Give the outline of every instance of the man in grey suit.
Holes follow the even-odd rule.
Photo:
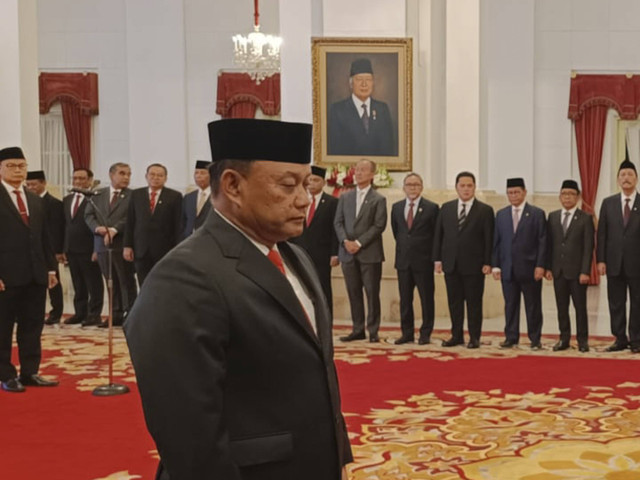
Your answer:
[[[131,191],[128,187],[130,181],[131,171],[129,165],[122,163],[115,163],[109,168],[109,173],[111,185],[100,190],[98,194],[93,201],[101,214],[96,213],[93,203],[88,204],[85,210],[85,220],[89,228],[94,234],[94,250],[98,256],[98,261],[103,274],[106,278],[109,272],[108,249],[112,248],[113,311],[113,325],[121,326],[136,297],[137,291],[135,281],[133,264],[124,260],[123,255],[123,246],[129,202],[131,197]],[[103,322],[99,326],[103,328],[107,326],[107,322]]]
[[[339,199],[334,224],[339,243],[339,259],[341,263],[350,304],[353,328],[350,334],[339,339],[346,342],[365,338],[365,324],[363,286],[367,296],[367,327],[370,343],[379,342],[378,330],[380,325],[380,287],[382,268],[384,257],[382,235],[387,223],[386,199],[371,187],[377,166],[372,160],[362,159],[355,165],[355,179],[357,188],[342,195]]]
[[[186,238],[202,225],[211,210],[210,194],[211,194],[209,169],[211,162],[197,159],[194,174],[194,180],[198,188],[184,196],[182,214],[182,239]]]
[[[572,298],[576,314],[576,334],[579,350],[588,353],[588,320],[586,298],[587,285],[589,281],[594,244],[594,225],[592,215],[578,208],[577,204],[580,199],[580,191],[577,183],[573,180],[566,180],[561,184],[560,201],[563,208],[549,213],[547,228],[548,247],[547,252],[547,269],[545,273],[547,280],[553,280],[558,316],[560,339],[553,347],[554,351],[566,350],[570,347],[571,329],[569,313],[569,306]]]
[[[630,343],[632,353],[640,353],[640,201],[636,189],[638,179],[635,165],[626,159],[620,164],[617,181],[623,192],[608,197],[603,200],[600,212],[597,237],[597,267],[599,275],[607,275],[607,289],[612,333],[615,337],[614,343],[607,347],[606,351],[618,351],[626,349]],[[628,290],[630,298],[629,329],[629,337],[627,337],[626,300]]]

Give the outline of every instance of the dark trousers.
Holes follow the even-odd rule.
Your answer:
[[[46,304],[46,286],[32,283],[26,286],[14,287],[9,287],[4,291],[0,293],[0,381],[5,381],[17,377],[17,370],[11,362],[12,340],[14,324],[17,324],[17,340],[21,375],[28,376],[38,373],[41,359],[41,335],[44,324],[44,316]]]
[[[67,258],[74,290],[74,309],[75,315],[81,318],[101,316],[104,298],[104,285],[100,268],[97,262],[91,261],[91,253],[66,253]]]
[[[616,338],[616,342],[625,345],[630,342],[632,346],[640,346],[640,277],[629,277],[623,274],[618,276],[607,276],[607,289],[612,333]],[[630,300],[629,325],[629,337],[627,340],[626,329],[627,322],[626,309],[627,291],[629,292]]]
[[[140,258],[135,257],[134,262],[135,270],[137,277],[139,287],[141,288],[146,278],[153,267],[159,259],[155,259],[149,255],[146,255]]]
[[[554,278],[554,287],[560,334],[560,340],[564,343],[569,343],[571,336],[571,328],[569,310],[570,302],[572,299],[576,315],[576,337],[579,344],[586,344],[588,341],[588,319],[586,299],[587,284],[580,284],[578,279],[567,279],[561,276],[558,278]]]
[[[63,294],[62,285],[60,281],[59,267],[57,263],[56,265],[55,272],[58,283],[52,288],[48,289],[49,297],[51,305],[51,309],[49,313],[50,317],[59,318],[63,315]]]
[[[417,271],[410,268],[405,270],[397,270],[400,299],[401,329],[403,338],[414,338],[415,323],[413,305],[414,291],[417,286],[422,308],[422,324],[420,330],[420,338],[430,338],[434,325],[434,277],[433,268],[425,270]]]
[[[502,287],[505,304],[505,334],[506,340],[514,343],[518,343],[520,334],[519,330],[521,294],[524,298],[528,337],[533,345],[540,342],[541,338],[542,320],[543,322],[541,301],[542,281],[537,281],[519,282],[513,278],[511,281],[502,280]]]
[[[452,339],[461,342],[464,340],[463,328],[464,322],[464,307],[466,302],[467,311],[469,335],[471,340],[479,341],[481,335],[483,311],[483,298],[485,279],[484,274],[463,275],[458,272],[445,273],[445,279],[450,315],[452,323]]]
[[[382,270],[382,266],[381,262],[375,263],[362,263],[355,259],[350,262],[343,262],[342,267],[349,300],[353,325],[353,332],[357,334],[364,333],[365,323],[363,289],[366,293],[367,299],[367,330],[371,336],[376,336],[380,325],[381,310],[380,303],[380,286]]]
[[[122,256],[122,250],[114,250],[112,254],[113,296],[113,318],[117,321],[121,321],[125,313],[130,310],[137,296],[137,291],[133,264],[124,260]],[[108,252],[102,252],[98,254],[98,261],[103,274],[106,280],[108,277]]]

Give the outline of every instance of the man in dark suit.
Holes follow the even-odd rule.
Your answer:
[[[151,164],[147,168],[145,177],[149,186],[137,189],[132,192],[125,231],[123,256],[126,261],[134,263],[140,288],[153,266],[180,241],[182,232],[181,226],[182,214],[182,195],[175,190],[165,187],[167,179],[167,168],[160,164]]]
[[[201,226],[211,210],[210,193],[211,195],[210,178],[208,168],[212,162],[197,160],[194,175],[194,181],[198,188],[184,196],[183,202],[182,223],[182,234],[181,239],[185,239]]]
[[[322,288],[308,255],[299,247],[284,241],[301,234],[309,201],[304,184],[310,172],[311,125],[249,119],[233,119],[209,123],[213,163],[211,173],[214,209],[201,228],[165,256],[150,274],[127,320],[125,331],[138,382],[147,424],[155,441],[161,459],[158,480],[202,479],[249,480],[283,479],[339,480],[343,465],[353,460],[340,405],[339,389],[333,359],[331,316]]]
[[[494,224],[493,208],[475,198],[475,176],[470,172],[460,172],[456,178],[456,190],[459,198],[443,204],[436,223],[433,252],[434,268],[436,273],[444,272],[449,308],[452,324],[452,336],[441,344],[446,347],[464,344],[463,326],[465,301],[467,309],[469,337],[468,348],[479,348],[483,314],[482,305],[485,279],[485,275],[491,272],[491,258]]]
[[[372,160],[362,159],[355,165],[355,176],[356,188],[341,195],[338,202],[334,224],[339,243],[339,256],[349,299],[353,326],[353,330],[349,335],[341,337],[340,340],[346,342],[365,338],[365,323],[363,287],[367,297],[367,320],[366,324],[371,344],[379,341],[378,332],[381,318],[380,295],[380,286],[384,256],[382,234],[386,226],[387,219],[386,198],[375,191],[372,186],[377,166]]]
[[[531,350],[541,350],[542,312],[541,298],[542,284],[546,262],[547,235],[545,215],[544,211],[526,202],[526,191],[524,179],[520,178],[507,179],[507,196],[511,205],[499,210],[496,215],[493,255],[493,278],[501,281],[505,305],[505,340],[499,345],[503,348],[510,348],[519,343],[520,305],[522,294],[525,304],[528,336],[531,342]]]
[[[606,351],[621,351],[630,345],[632,353],[640,353],[640,201],[636,189],[638,180],[635,165],[627,159],[619,167],[617,180],[622,192],[604,199],[600,211],[597,236],[597,268],[600,275],[607,275],[607,289],[612,333],[615,337],[614,343],[608,347]],[[626,304],[627,292],[629,292],[630,302],[628,337],[627,332]]]
[[[376,100],[371,97],[374,87],[374,79],[371,61],[367,58],[359,58],[351,64],[349,83],[352,95],[344,100],[334,103],[329,107],[328,122],[328,145],[327,149],[329,155],[347,155],[392,156],[397,155],[398,150],[394,132],[394,128],[389,109],[386,103]]]
[[[0,150],[0,362],[0,380],[2,390],[14,393],[25,392],[25,386],[55,386],[59,382],[46,380],[38,375],[41,357],[41,334],[43,329],[47,288],[52,288],[57,282],[55,272],[56,263],[49,239],[44,201],[23,187],[27,171],[27,163],[20,147],[11,147]],[[17,336],[20,376],[11,361],[14,324],[17,324]]]
[[[82,193],[73,193],[63,198],[63,208],[66,222],[64,248],[64,257],[69,266],[74,292],[74,315],[65,320],[65,324],[81,324],[85,326],[97,325],[101,324],[101,315],[103,307],[104,287],[99,265],[92,258],[94,247],[94,235],[85,222],[84,216],[88,201]],[[74,169],[72,180],[74,188],[90,189],[93,183],[93,171],[83,168]]]
[[[26,185],[27,189],[42,198],[44,202],[47,225],[52,249],[58,262],[62,262],[62,252],[64,237],[64,216],[62,202],[58,199],[52,196],[46,189],[46,179],[44,171],[39,170],[27,172]],[[63,312],[63,292],[59,274],[59,267],[56,263],[56,274],[57,284],[52,288],[48,290],[50,299],[51,307],[48,317],[45,321],[45,324],[50,325],[56,324],[60,322]]]
[[[576,334],[579,350],[588,353],[588,321],[586,295],[587,286],[589,282],[594,245],[594,225],[592,215],[583,211],[577,207],[580,196],[578,184],[573,180],[565,180],[562,184],[559,198],[563,208],[549,213],[547,225],[548,246],[546,278],[554,281],[554,285],[560,334],[559,340],[553,347],[554,351],[566,350],[570,347],[571,329],[569,313],[569,306],[572,298],[576,314]]]
[[[311,165],[311,174],[309,178],[307,187],[310,197],[310,205],[308,209],[302,235],[290,240],[305,249],[313,261],[331,310],[333,313],[333,302],[331,282],[331,268],[338,265],[338,241],[333,223],[338,202],[336,198],[323,192],[325,181],[326,169]]]
[[[100,190],[98,195],[94,196],[93,203],[88,204],[85,210],[85,220],[88,226],[94,234],[94,250],[97,254],[100,267],[106,280],[109,273],[109,249],[111,249],[113,292],[113,325],[121,326],[137,295],[133,264],[124,260],[123,255],[123,242],[126,231],[126,223],[131,191],[128,187],[130,181],[131,171],[129,165],[120,162],[112,165],[109,170],[111,185]],[[99,327],[106,328],[109,322],[101,322]]]
[[[422,306],[422,322],[418,343],[422,345],[429,343],[434,324],[434,268],[432,257],[434,232],[439,211],[438,205],[422,197],[423,183],[421,177],[415,173],[409,173],[404,180],[403,189],[407,198],[394,204],[391,213],[391,224],[396,245],[395,267],[397,271],[400,297],[401,329],[403,334],[394,344],[402,344],[414,341],[414,318],[413,301],[414,291],[417,286]]]

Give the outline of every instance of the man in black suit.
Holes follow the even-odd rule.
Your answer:
[[[121,326],[137,295],[133,263],[124,261],[123,254],[123,243],[126,232],[127,216],[131,192],[128,186],[130,182],[131,172],[129,165],[119,162],[112,165],[109,170],[110,181],[111,185],[98,191],[99,192],[87,206],[85,210],[85,220],[89,228],[94,234],[94,247],[103,276],[107,279],[109,272],[109,249],[111,249],[113,292],[113,325]],[[104,321],[98,326],[104,328],[108,327],[108,322]]]
[[[211,162],[201,160],[197,160],[194,175],[194,181],[198,188],[184,196],[183,202],[182,223],[182,239],[186,238],[202,225],[211,209],[210,193],[211,195],[209,168]]]
[[[559,340],[553,347],[554,351],[566,350],[570,347],[571,329],[569,313],[569,306],[572,299],[576,314],[576,335],[580,352],[588,352],[588,321],[586,295],[587,286],[589,282],[594,245],[594,224],[592,215],[583,211],[577,207],[581,195],[577,182],[573,180],[565,180],[561,185],[560,199],[563,209],[550,212],[547,225],[548,246],[546,279],[553,280],[557,307],[560,336]]]
[[[520,335],[520,313],[521,297],[524,297],[527,325],[527,331],[532,350],[540,350],[543,318],[542,311],[542,281],[547,261],[547,241],[545,211],[526,202],[526,192],[524,178],[512,178],[507,180],[507,195],[510,205],[496,212],[493,257],[493,278],[501,282],[505,304],[505,340],[500,344],[500,348],[510,348],[519,343]]]
[[[149,187],[138,188],[132,192],[127,219],[127,225],[125,231],[123,256],[126,261],[134,263],[139,285],[141,288],[146,277],[155,264],[180,241],[182,232],[181,226],[182,214],[182,195],[175,190],[165,187],[167,179],[167,168],[160,164],[152,164],[147,167],[145,178]]]
[[[311,173],[309,177],[307,187],[310,197],[310,202],[302,235],[290,240],[305,249],[313,261],[331,310],[333,313],[333,305],[331,281],[331,268],[338,265],[338,241],[333,223],[338,202],[336,198],[323,192],[325,181],[326,169],[311,165]]]
[[[334,366],[330,310],[312,262],[301,248],[285,241],[301,234],[309,201],[305,188],[311,152],[311,125],[251,119],[232,119],[209,123],[212,152],[211,180],[214,209],[201,228],[166,255],[149,276],[124,327],[147,422],[161,459],[157,480],[204,479],[237,480],[297,479],[312,480],[339,480],[352,456],[340,403],[339,387]]]
[[[346,342],[365,338],[365,317],[363,287],[367,296],[367,327],[370,343],[379,343],[378,332],[381,318],[380,295],[380,287],[384,254],[382,234],[386,226],[387,219],[386,198],[375,191],[372,185],[377,166],[372,160],[362,159],[355,165],[355,181],[358,187],[341,195],[338,202],[334,224],[339,243],[339,260],[341,264],[350,304],[353,328],[349,335],[341,337],[340,340]]]
[[[620,164],[617,180],[622,192],[604,199],[601,206],[597,236],[597,268],[600,275],[607,275],[607,289],[612,333],[615,337],[614,343],[608,347],[606,351],[621,351],[630,345],[632,353],[640,353],[640,201],[636,189],[638,180],[635,165],[626,159]],[[630,302],[629,323],[628,327],[629,337],[627,337],[626,300],[629,291]]]
[[[337,155],[395,156],[398,150],[394,132],[394,128],[389,109],[386,103],[376,100],[371,97],[374,87],[374,79],[371,61],[367,58],[359,58],[352,63],[350,71],[349,85],[352,93],[350,97],[332,104],[329,109],[328,120],[328,155]]]
[[[84,216],[88,201],[82,193],[73,193],[63,198],[63,208],[66,222],[64,248],[64,257],[69,266],[72,281],[74,289],[74,315],[65,320],[64,324],[76,324],[80,323],[84,326],[97,325],[101,324],[101,317],[104,295],[104,287],[99,265],[92,258],[94,247],[94,236],[84,220]],[[81,168],[74,170],[72,179],[73,187],[83,189],[90,189],[93,183],[93,173],[90,169]]]
[[[468,320],[469,338],[468,348],[479,348],[482,325],[483,311],[482,307],[485,279],[485,275],[491,273],[491,260],[494,224],[494,213],[491,207],[475,198],[475,176],[470,172],[460,172],[456,178],[456,190],[459,198],[443,204],[436,224],[433,253],[434,269],[436,273],[444,272],[450,313],[452,324],[452,336],[441,344],[446,347],[464,344],[463,324],[464,320],[464,307],[466,302]]]
[[[27,172],[26,185],[28,190],[42,198],[45,206],[46,219],[52,248],[58,262],[62,263],[62,252],[64,237],[64,216],[62,202],[50,194],[46,189],[46,178],[43,170]],[[63,311],[63,292],[59,274],[59,267],[56,263],[56,274],[57,284],[52,288],[48,290],[51,306],[51,310],[44,324],[51,325],[56,324],[60,322]]]
[[[52,288],[57,282],[55,273],[56,263],[49,239],[44,201],[23,187],[27,171],[27,163],[20,147],[10,147],[0,150],[0,362],[0,376],[1,388],[6,392],[20,393],[25,391],[25,386],[55,386],[59,382],[46,380],[38,375],[41,357],[41,334],[43,329],[47,288]],[[17,324],[17,338],[20,367],[20,377],[11,361],[14,324]]]
[[[402,336],[393,343],[402,344],[414,341],[414,318],[413,301],[414,291],[417,286],[422,306],[422,322],[418,343],[422,345],[429,343],[434,324],[434,268],[432,257],[434,232],[439,211],[438,205],[422,197],[423,185],[422,179],[417,173],[409,173],[404,180],[403,189],[407,198],[394,204],[391,213],[391,225],[396,243],[395,267],[397,271],[400,301],[401,326]]]

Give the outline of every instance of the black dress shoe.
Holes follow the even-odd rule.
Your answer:
[[[344,336],[340,337],[340,341],[345,342],[349,342],[357,340],[364,340],[366,337],[364,333],[357,334],[357,333],[352,332],[352,333],[346,336]]]
[[[461,345],[464,343],[463,340],[456,339],[452,338],[449,339],[442,342],[442,344],[443,347],[451,347],[459,345]]]
[[[540,342],[536,342],[538,343],[532,343],[530,348],[532,349],[530,350],[537,351],[542,350],[542,346]]]
[[[81,322],[81,323],[83,327],[92,326],[99,326],[102,322],[101,318],[98,316],[94,316],[92,317],[88,317]]]
[[[53,387],[58,385],[60,383],[57,381],[47,380],[42,377],[38,375],[34,374],[26,377],[20,376],[19,381],[22,385],[28,386],[41,387]]]
[[[14,378],[6,381],[1,382],[1,386],[2,390],[13,393],[21,393],[25,391],[25,388],[19,380]]]
[[[370,335],[369,342],[372,343],[379,343],[380,341],[379,336],[377,335],[372,335],[371,337]]]
[[[569,342],[558,341],[553,347],[552,350],[555,351],[560,351],[569,349],[570,345],[569,346]]]
[[[640,345],[634,345],[630,347],[632,353],[640,353]]]
[[[518,344],[509,340],[506,340],[502,342],[499,345],[500,348],[511,348],[514,346]]]
[[[626,350],[628,346],[627,344],[621,344],[617,342],[615,342],[604,350],[607,352],[613,352]]]
[[[418,341],[419,346],[420,345],[424,345],[432,343],[431,342],[430,337],[420,337]]]
[[[579,344],[578,348],[580,352],[589,352],[589,347],[587,343],[579,343]]]
[[[84,322],[86,317],[82,317],[77,315],[73,315],[62,322],[66,325],[80,324]]]
[[[480,347],[480,343],[479,340],[471,339],[467,345],[467,348],[470,349],[477,349]]]
[[[44,321],[45,325],[52,325],[60,323],[60,317],[52,316],[51,315]]]
[[[414,338],[408,337],[403,337],[396,339],[394,342],[395,345],[399,345],[408,343],[412,343],[414,342]]]

